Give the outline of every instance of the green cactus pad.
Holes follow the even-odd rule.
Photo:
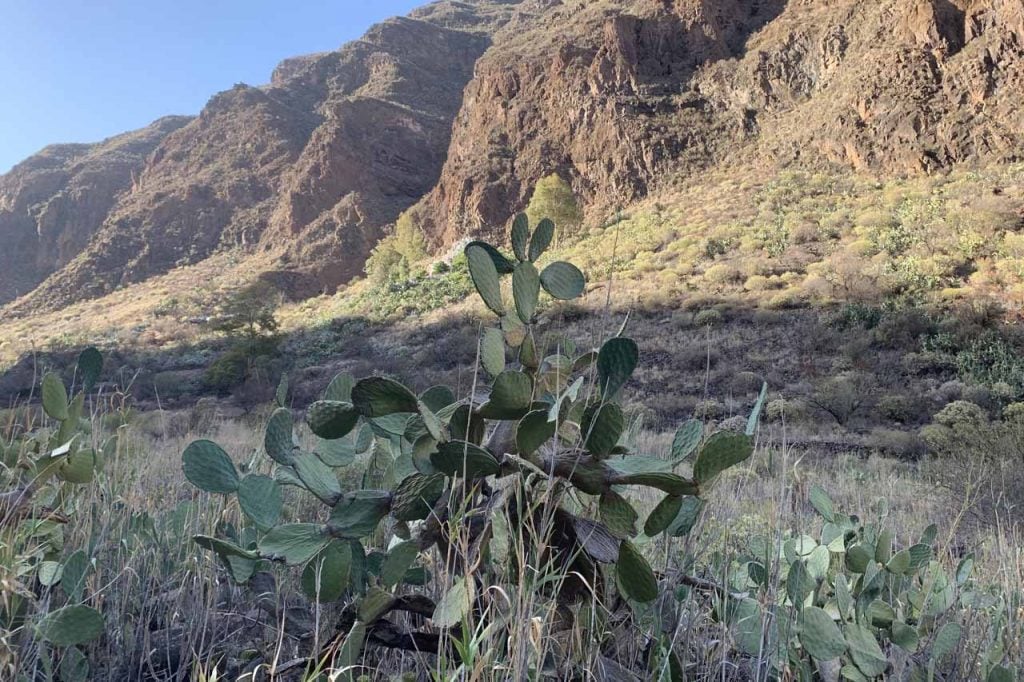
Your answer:
[[[638,550],[627,540],[621,540],[619,548],[618,559],[616,563],[616,574],[620,588],[624,595],[634,601],[642,603],[652,602],[658,595],[658,584],[650,565]]]
[[[901,550],[893,555],[886,564],[886,568],[889,572],[897,575],[901,575],[905,573],[910,569],[911,561],[911,556],[909,550]]]
[[[827,522],[835,522],[835,514],[833,502],[825,490],[819,486],[813,486],[810,491],[809,495],[809,499],[812,506]]]
[[[618,443],[625,426],[625,420],[621,407],[615,403],[604,403],[591,406],[585,411],[581,426],[585,441],[585,447],[593,455],[600,457],[607,457]]]
[[[65,561],[62,567],[62,572],[60,586],[70,600],[74,602],[80,601],[83,590],[85,586],[85,582],[93,567],[91,562],[84,550],[79,549],[71,554]]]
[[[685,496],[683,500],[681,507],[678,513],[666,530],[666,534],[671,537],[682,537],[688,535],[696,524],[704,505],[703,499],[693,496]]]
[[[392,514],[397,521],[412,521],[426,519],[432,511],[434,505],[444,492],[446,484],[446,478],[440,474],[415,474],[405,478],[394,492],[393,497]]]
[[[1013,670],[1008,667],[1000,665],[995,665],[990,669],[985,682],[1017,682],[1017,677]]]
[[[814,658],[821,661],[827,661],[835,659],[845,653],[847,646],[842,633],[834,621],[823,609],[813,606],[802,609],[799,614],[798,621],[799,640],[804,649]]]
[[[308,490],[325,504],[333,507],[341,499],[342,493],[338,479],[334,472],[317,457],[313,454],[299,452],[294,457],[293,466],[298,476]]]
[[[760,604],[754,599],[748,597],[735,600],[735,606],[732,610],[730,622],[735,640],[739,649],[750,656],[759,656],[766,644],[770,644],[771,635],[768,642],[764,641],[766,625]]]
[[[429,388],[420,395],[419,401],[430,410],[436,413],[453,404],[456,402],[456,397],[450,388],[446,386],[438,385]]]
[[[638,455],[612,456],[603,462],[617,473],[623,475],[658,473],[672,473],[673,467],[671,462],[657,457]]]
[[[873,554],[868,548],[861,544],[857,544],[848,548],[845,559],[845,563],[848,570],[855,573],[865,573],[869,565],[873,560]]]
[[[889,561],[892,556],[892,547],[894,536],[891,529],[884,529],[879,534],[875,548],[875,561],[884,565]]]
[[[77,362],[77,369],[82,381],[83,391],[86,393],[90,392],[97,382],[102,372],[103,366],[103,355],[94,347],[88,347],[79,354]]]
[[[529,245],[528,257],[531,262],[535,262],[540,259],[551,243],[554,236],[555,226],[552,220],[544,217],[536,226]]]
[[[500,316],[505,315],[505,308],[502,298],[498,271],[490,254],[482,247],[476,244],[468,244],[465,253],[471,277],[478,293],[485,304],[491,311]]]
[[[639,361],[639,350],[635,340],[623,337],[616,337],[605,342],[599,352],[597,363],[599,385],[603,399],[611,400],[628,380],[635,370]]]
[[[301,586],[305,595],[322,603],[329,603],[338,600],[344,593],[351,581],[352,561],[352,551],[350,542],[336,540],[331,542],[305,565],[301,578]]]
[[[677,463],[683,462],[695,453],[703,436],[703,425],[699,420],[691,419],[680,426],[675,433],[671,447],[671,459]]]
[[[892,642],[909,653],[914,653],[917,649],[919,645],[919,636],[916,628],[912,627],[901,621],[896,620],[892,622],[890,629],[891,633],[890,638]]]
[[[307,411],[307,422],[314,434],[323,439],[332,440],[343,438],[353,430],[358,422],[361,413],[351,403],[338,401],[317,401],[310,406]]]
[[[184,451],[182,457],[184,474],[193,485],[207,492],[228,494],[237,491],[239,484],[239,477],[234,465],[226,452],[210,440],[198,440],[192,442]]]
[[[527,457],[533,454],[545,443],[551,440],[555,436],[556,423],[548,420],[548,414],[546,410],[538,410],[529,413],[520,420],[516,432],[516,445],[518,452],[521,456]]]
[[[918,543],[907,549],[910,555],[910,565],[908,571],[916,571],[928,565],[931,559],[933,554],[931,546],[923,543]]]
[[[518,316],[526,325],[531,322],[536,311],[539,298],[540,286],[540,280],[535,266],[529,262],[522,262],[517,265],[513,275],[512,285],[513,289],[513,298]]]
[[[354,377],[350,374],[346,373],[340,373],[333,378],[326,389],[323,396],[324,400],[343,402],[351,402],[351,394],[355,381]]]
[[[616,536],[621,539],[632,537],[636,535],[636,523],[638,516],[636,511],[628,501],[617,493],[611,490],[605,490],[600,497],[599,512],[602,523]]]
[[[516,258],[520,261],[525,261],[529,259],[528,250],[528,246],[530,238],[529,220],[525,213],[519,213],[514,218],[511,230],[511,244]]]
[[[753,447],[750,438],[743,434],[728,432],[720,432],[713,435],[705,444],[698,455],[694,467],[694,477],[703,485],[713,480],[722,472],[731,467],[748,459],[752,453]]]
[[[64,384],[56,373],[47,373],[42,379],[42,402],[45,413],[51,418],[60,421],[68,420],[68,397]]]
[[[67,482],[75,484],[84,484],[93,480],[95,473],[97,460],[95,451],[90,448],[86,448],[79,450],[73,450],[69,453],[64,462],[57,471],[58,477]]]
[[[84,605],[73,605],[64,607],[51,612],[44,617],[37,627],[41,637],[54,646],[61,647],[73,646],[89,642],[97,638],[104,632],[104,620],[99,611]]]
[[[367,624],[357,619],[346,635],[343,643],[334,661],[334,665],[340,669],[345,670],[352,668],[358,664],[365,642],[367,631]],[[347,679],[356,679],[353,675]]]
[[[237,490],[239,505],[244,513],[261,529],[265,530],[271,528],[277,524],[281,517],[283,500],[279,484],[270,477],[261,475],[249,475],[242,479]]]
[[[529,412],[532,404],[533,383],[530,377],[524,373],[512,370],[506,370],[495,379],[489,399],[479,410],[479,415],[487,419],[509,420],[514,419],[520,419]]]
[[[886,670],[888,666],[888,661],[871,630],[865,626],[855,623],[848,623],[844,629],[846,642],[849,648],[850,656],[857,667],[863,674],[870,678],[881,676]]]
[[[760,392],[746,424],[745,433],[748,437],[754,437],[768,393],[768,384],[764,381]]]
[[[290,486],[304,488],[304,485],[295,472],[293,468],[289,466],[279,465],[274,469],[274,479],[279,485],[286,486]]]
[[[462,623],[463,617],[469,607],[469,592],[467,586],[467,580],[465,576],[456,579],[438,602],[431,619],[435,627],[442,628],[452,628]]]
[[[515,268],[515,263],[490,244],[482,241],[472,241],[467,244],[465,248],[478,247],[487,253],[495,267],[498,274],[501,275],[511,274]]]
[[[868,606],[866,612],[867,620],[872,626],[880,628],[886,628],[890,627],[896,618],[896,614],[894,610],[890,605],[879,599],[874,599]]]
[[[797,560],[790,567],[788,575],[786,579],[786,592],[793,606],[798,609],[802,608],[809,597],[817,587],[817,583],[810,574],[805,563],[801,560]]]
[[[939,630],[936,634],[932,650],[932,658],[937,661],[941,662],[945,657],[957,650],[963,634],[962,628],[959,624],[952,622],[946,622]]]
[[[683,496],[667,495],[652,511],[649,515],[644,526],[644,534],[649,537],[653,537],[665,531],[676,518],[681,510],[683,502]]]
[[[334,468],[349,466],[355,460],[356,452],[355,444],[349,439],[344,439],[326,440],[318,437],[314,450],[318,457],[328,466]]]
[[[540,284],[549,295],[558,300],[572,300],[581,296],[586,289],[586,280],[583,274],[575,265],[562,261],[557,261],[548,265],[540,274]]]
[[[506,360],[504,336],[500,330],[495,328],[486,328],[481,336],[480,345],[480,361],[486,372],[493,377],[500,375],[505,369]]]
[[[464,441],[451,441],[447,443],[439,444],[437,452],[431,454],[431,462],[437,470],[449,476],[468,478],[481,478],[497,474],[500,469],[499,463],[490,452],[472,443]]]
[[[382,377],[370,377],[358,381],[352,389],[352,402],[359,412],[365,416],[372,418],[377,418],[399,413],[413,413],[418,411],[419,403],[415,394],[399,382]]]
[[[258,543],[259,553],[266,558],[274,560],[281,560],[290,565],[295,565],[307,562],[327,545],[330,539],[324,526],[318,524],[302,523],[280,525],[270,530]]]
[[[419,554],[418,544],[414,541],[407,541],[394,546],[388,553],[381,566],[380,577],[382,584],[387,588],[394,587],[400,583]]]
[[[483,418],[473,413],[469,405],[460,405],[452,415],[449,425],[451,439],[467,441],[477,444],[481,444],[484,434],[486,425]]]
[[[392,495],[386,491],[372,490],[360,490],[345,495],[332,511],[328,524],[331,535],[354,540],[367,536],[375,530],[380,522],[389,512],[392,504]]]
[[[241,558],[254,560],[259,558],[259,555],[252,551],[246,550],[231,542],[217,538],[203,535],[195,535],[192,539],[196,544],[223,557],[228,557],[232,556]]]
[[[291,465],[294,446],[293,433],[293,423],[291,411],[285,408],[279,408],[274,411],[269,419],[265,430],[264,445],[265,450],[270,457],[280,464]]]
[[[641,473],[618,477],[614,482],[623,485],[641,485],[655,488],[671,495],[696,495],[700,492],[697,483],[676,474],[668,473],[650,472],[652,473]]]
[[[87,659],[80,649],[76,647],[72,647],[65,650],[60,663],[59,670],[59,677],[62,682],[87,682],[90,674],[90,667]]]

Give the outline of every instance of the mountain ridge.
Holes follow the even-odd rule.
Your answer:
[[[660,183],[747,159],[801,167],[840,167],[892,176],[940,172],[958,165],[1001,163],[1024,159],[1024,8],[1013,0],[920,0],[865,3],[848,0],[601,0],[587,3],[552,0],[480,0],[473,2],[436,2],[373,27],[361,38],[333,51],[282,60],[264,87],[239,86],[214,96],[199,116],[145,129],[148,146],[107,174],[99,163],[91,185],[75,184],[74,172],[36,172],[29,188],[26,171],[57,153],[44,151],[0,178],[0,233],[19,237],[0,265],[0,299],[5,315],[20,316],[90,298],[224,251],[259,260],[260,274],[299,300],[337,287],[360,275],[367,254],[402,211],[410,210],[430,244],[441,250],[469,234],[500,235],[508,215],[524,207],[534,182],[553,171],[568,178],[593,218],[646,196]],[[63,206],[69,196],[79,198],[60,212],[40,212],[39,205]]]

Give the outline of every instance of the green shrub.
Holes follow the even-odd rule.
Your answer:
[[[988,422],[988,417],[984,409],[977,404],[963,400],[959,400],[947,405],[934,415],[933,420],[936,424],[953,428],[960,426],[978,426]]]
[[[723,321],[723,317],[720,311],[713,309],[707,309],[698,312],[694,315],[693,322],[695,326],[702,327],[713,327],[721,325]]]
[[[558,174],[550,174],[537,182],[526,212],[532,224],[538,224],[545,218],[549,219],[563,231],[564,235],[571,235],[576,233],[582,223],[583,215],[580,207],[569,183]]]

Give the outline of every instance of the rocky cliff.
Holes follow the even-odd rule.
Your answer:
[[[238,86],[213,98],[197,119],[166,119],[146,129],[98,145],[51,147],[0,179],[0,233],[16,245],[0,258],[0,303],[34,290],[6,307],[5,314],[22,314],[98,294],[226,249],[261,258],[259,268],[297,297],[333,287],[358,274],[371,247],[402,211],[411,208],[429,239],[440,248],[471,232],[501,231],[509,214],[523,207],[536,180],[556,170],[568,178],[593,212],[645,196],[665,181],[719,165],[759,162],[818,167],[836,165],[882,174],[931,173],[958,164],[998,163],[1024,158],[1024,4],[1016,0],[477,0],[436,2],[402,19],[387,21],[338,51],[286,60],[265,87]]]
[[[534,182],[548,172],[562,172],[590,205],[628,204],[670,177],[721,164],[767,161],[813,167],[836,165],[884,174],[928,173],[960,163],[1006,162],[1024,157],[1024,37],[1021,0],[623,0],[553,3],[527,30],[499,38],[479,62],[475,79],[468,85],[440,183],[416,209],[428,232],[444,243],[481,224],[499,230],[512,210],[524,205]]]

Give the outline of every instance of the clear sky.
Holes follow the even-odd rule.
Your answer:
[[[50,142],[90,142],[143,126],[166,114],[197,114],[210,96],[239,82],[256,85],[268,82],[273,67],[285,57],[333,49],[361,35],[370,25],[385,18],[407,13],[425,0],[0,0],[0,174]]]

